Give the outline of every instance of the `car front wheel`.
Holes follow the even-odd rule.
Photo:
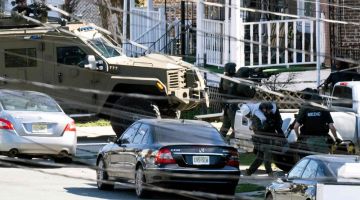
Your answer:
[[[106,171],[106,166],[104,161],[103,158],[101,158],[98,163],[97,166],[97,171],[96,169],[97,177],[97,186],[99,190],[113,190],[114,188],[114,184],[110,183],[108,177],[108,175]]]

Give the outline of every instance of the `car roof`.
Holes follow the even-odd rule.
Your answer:
[[[202,121],[197,120],[193,120],[175,119],[140,119],[142,120],[138,120],[138,122],[144,123],[158,127],[178,126],[182,126],[182,128],[190,128],[195,126],[198,127],[210,128],[214,128],[210,123]]]
[[[332,162],[349,163],[356,163],[360,161],[360,157],[355,155],[313,155],[305,157],[308,158],[318,160],[329,163]]]
[[[1,89],[0,89],[0,95],[8,94],[17,95],[21,95],[25,94],[29,95],[33,94],[34,95],[38,95],[46,97],[47,97],[51,98],[49,96],[43,93],[38,92],[34,91],[18,90]]]

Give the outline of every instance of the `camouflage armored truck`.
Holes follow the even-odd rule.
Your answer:
[[[81,23],[69,23],[64,26],[49,23],[45,26],[28,22],[15,23],[10,17],[6,18],[2,17],[0,21],[0,77],[6,77],[0,80],[0,88],[7,88],[33,90],[47,93],[57,99],[65,109],[74,109],[98,114],[109,119],[115,132],[119,135],[133,121],[144,116],[157,117],[177,117],[180,111],[191,109],[202,103],[207,102],[207,95],[204,80],[198,71],[190,64],[183,61],[178,57],[174,57],[157,54],[149,54],[141,57],[133,58],[124,56],[111,38],[99,31],[95,27]]]

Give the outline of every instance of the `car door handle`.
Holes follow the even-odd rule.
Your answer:
[[[63,73],[59,72],[58,75],[58,82],[61,83],[63,82]]]

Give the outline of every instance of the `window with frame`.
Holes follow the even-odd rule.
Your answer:
[[[136,144],[144,144],[143,140],[145,140],[142,138],[146,137],[146,135],[149,131],[150,127],[146,124],[142,124],[134,138],[133,143]]]
[[[125,131],[120,139],[121,144],[128,144],[132,143],[133,140],[140,126],[140,125],[141,124],[137,123],[131,126]]]
[[[20,49],[5,49],[5,67],[8,68],[12,68],[31,67],[36,67],[37,65],[37,59],[36,61],[37,55],[36,48],[24,48]]]
[[[57,47],[57,63],[67,65],[79,65],[84,62],[87,55],[83,50],[76,46],[71,46],[69,47]]]
[[[302,160],[297,164],[296,165],[289,173],[288,178],[291,179],[299,178],[301,177],[304,170],[309,161],[308,159],[303,159],[305,160]]]
[[[307,179],[312,179],[316,177],[316,175],[319,165],[316,161],[312,160],[311,160],[306,167],[302,175],[302,178]]]

